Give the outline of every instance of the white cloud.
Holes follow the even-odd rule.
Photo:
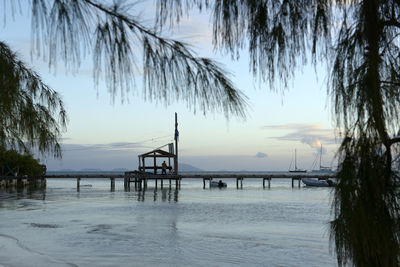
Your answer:
[[[213,155],[209,156],[182,156],[180,160],[184,162],[202,169],[208,171],[226,171],[230,172],[241,171],[278,171],[287,170],[288,164],[286,158],[281,156],[277,155],[273,157],[269,157],[268,160],[257,160],[254,155]]]
[[[297,141],[308,145],[313,148],[320,148],[322,144],[337,144],[336,139],[334,133],[334,129],[323,128],[318,124],[287,124],[283,125],[273,125],[263,126],[262,129],[269,130],[287,130],[290,132],[280,136],[272,137],[277,140],[288,141]]]
[[[312,147],[315,148],[320,147],[321,145],[320,139],[316,136],[314,135],[306,135],[300,140],[302,143],[307,144]]]

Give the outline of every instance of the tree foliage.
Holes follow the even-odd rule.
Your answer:
[[[208,58],[200,57],[185,43],[167,38],[153,28],[144,25],[134,13],[136,5],[120,1],[76,0],[30,0],[32,19],[33,51],[46,56],[50,67],[54,67],[60,60],[64,62],[68,68],[77,68],[88,53],[93,56],[93,73],[96,84],[103,75],[113,100],[118,90],[124,99],[124,95],[132,89],[135,84],[135,77],[141,76],[143,81],[144,98],[169,104],[173,101],[185,101],[190,109],[199,110],[205,113],[209,111],[221,111],[228,117],[232,115],[244,118],[246,114],[247,105],[245,96],[232,83],[229,78],[229,74],[214,61]]]
[[[35,72],[27,68],[23,62],[21,62],[5,43],[0,42],[0,148],[16,149],[26,151],[36,148],[40,153],[52,152],[56,158],[61,155],[60,147],[58,141],[62,130],[66,123],[66,114],[63,103],[59,95],[53,90],[47,86]]]
[[[294,74],[297,67],[306,63],[310,54],[313,64],[326,63],[329,73],[328,91],[331,96],[336,118],[337,126],[341,128],[343,140],[337,154],[339,159],[338,185],[335,189],[332,206],[333,220],[331,224],[331,240],[334,245],[339,265],[353,264],[357,266],[398,266],[400,257],[399,238],[399,206],[396,185],[397,176],[393,169],[398,158],[399,123],[400,52],[399,48],[400,22],[400,2],[396,0],[279,0],[218,0],[214,1],[188,0],[184,1],[158,0],[158,24],[177,23],[186,10],[194,8],[207,9],[211,12],[214,28],[214,46],[224,52],[231,53],[233,58],[238,57],[242,49],[247,48],[250,55],[250,70],[272,86],[275,79],[280,79],[285,84]]]
[[[21,154],[14,150],[7,150],[0,148],[0,167],[4,175],[9,176],[14,175],[18,175],[19,177],[27,175],[29,177],[38,177],[42,176],[43,172],[43,168],[37,159],[33,158],[33,156],[29,154]]]

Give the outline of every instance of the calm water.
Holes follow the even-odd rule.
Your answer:
[[[0,191],[0,266],[206,266],[336,266],[335,258],[330,252],[328,238],[328,222],[330,218],[330,200],[331,196],[329,188],[291,188],[290,180],[272,180],[271,189],[262,189],[260,180],[244,180],[243,189],[237,191],[234,180],[226,180],[228,189],[202,189],[202,180],[183,181],[180,191],[159,188],[155,191],[151,182],[146,192],[133,191],[124,193],[122,180],[116,180],[116,192],[109,191],[109,180],[82,179],[80,192],[76,192],[76,180],[48,180],[46,191],[26,192],[21,193]]]

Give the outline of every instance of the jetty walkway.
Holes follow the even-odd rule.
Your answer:
[[[133,172],[129,172],[125,174],[124,181],[124,186],[129,188],[131,183],[135,183],[135,188],[147,187],[148,181],[153,180],[154,182],[154,186],[157,187],[159,180],[162,188],[164,181],[169,181],[169,185],[171,185],[171,182],[175,182],[176,187],[180,187],[181,180],[190,179],[203,179],[203,188],[206,188],[206,185],[210,186],[211,181],[215,180],[230,179],[236,179],[236,188],[243,188],[243,181],[246,179],[259,179],[262,183],[262,187],[266,189],[266,182],[269,189],[272,179],[291,179],[291,184],[293,188],[296,180],[298,183],[298,187],[300,187],[302,178],[316,178],[320,180],[323,180],[335,178],[333,175],[305,175],[291,174],[293,175],[285,174],[249,174],[241,173],[207,174],[195,174],[173,175],[153,175],[155,174],[148,175],[138,174]]]
[[[263,188],[270,188],[272,179],[291,179],[291,186],[294,187],[296,182],[300,188],[302,178],[316,178],[320,180],[323,180],[335,178],[335,175],[311,174],[262,174],[230,173],[218,174],[187,174],[175,175],[171,174],[163,175],[158,175],[146,173],[142,173],[137,171],[131,171],[124,174],[94,174],[80,175],[76,174],[50,175],[45,175],[44,178],[49,179],[76,179],[77,183],[77,187],[79,190],[81,179],[110,179],[110,184],[111,190],[115,190],[115,179],[124,179],[124,188],[129,190],[132,184],[135,189],[147,189],[149,182],[153,183],[156,189],[159,185],[162,189],[165,185],[170,187],[174,185],[176,188],[181,189],[181,180],[200,179],[203,181],[203,188],[210,187],[211,181],[215,180],[232,179],[236,179],[236,189],[243,188],[243,181],[246,179],[258,179]]]
[[[23,186],[35,184],[37,186],[46,187],[46,179],[76,179],[77,187],[79,191],[81,179],[109,179],[111,190],[115,190],[115,183],[116,179],[124,179],[124,188],[129,191],[132,183],[134,188],[139,190],[148,188],[149,181],[153,183],[156,189],[159,185],[162,189],[165,185],[171,187],[173,186],[180,190],[181,187],[181,181],[191,179],[201,179],[203,182],[203,189],[210,186],[213,180],[236,179],[236,189],[243,188],[243,182],[247,179],[255,179],[260,181],[260,185],[264,188],[270,188],[272,179],[291,179],[291,186],[294,187],[296,182],[300,188],[302,178],[316,178],[320,180],[323,180],[335,178],[335,175],[313,174],[261,174],[231,173],[215,174],[209,173],[172,175],[174,174],[158,175],[135,171],[131,171],[124,174],[57,174],[45,175],[37,178],[27,177],[4,176],[0,176],[0,187],[19,186]]]

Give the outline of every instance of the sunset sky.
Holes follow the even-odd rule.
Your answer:
[[[180,162],[189,164],[204,170],[225,170],[272,171],[287,170],[297,148],[298,166],[310,170],[322,143],[324,148],[323,165],[334,165],[334,156],[339,138],[334,129],[332,108],[327,92],[325,67],[317,68],[317,76],[313,66],[307,66],[297,72],[295,80],[289,81],[289,90],[271,91],[268,84],[260,84],[249,71],[247,52],[243,51],[239,60],[235,61],[230,60],[230,56],[214,52],[211,40],[212,27],[206,14],[194,15],[183,21],[179,29],[172,33],[170,37],[180,39],[192,44],[194,49],[199,55],[211,57],[224,65],[227,70],[232,73],[232,79],[237,87],[246,94],[249,99],[250,107],[246,121],[236,118],[226,119],[223,114],[208,113],[205,117],[201,111],[195,112],[184,102],[179,102],[166,106],[162,103],[144,101],[141,88],[141,77],[136,78],[136,87],[122,99],[120,95],[116,95],[114,104],[104,83],[100,83],[98,89],[95,89],[92,73],[91,56],[87,55],[80,69],[73,73],[66,72],[62,61],[57,65],[57,69],[49,71],[47,63],[41,59],[31,58],[30,19],[26,7],[21,14],[16,13],[14,20],[8,11],[5,24],[2,16],[1,24],[0,40],[5,40],[24,61],[41,75],[44,81],[61,94],[67,108],[69,119],[68,127],[62,138],[63,154],[62,160],[54,160],[50,156],[43,160],[50,170],[95,168],[106,170],[117,168],[137,169],[137,155],[161,146],[173,141],[174,127],[174,112],[178,113],[180,138],[179,143]],[[153,20],[147,17],[152,7],[144,2],[142,15],[150,26]]]

